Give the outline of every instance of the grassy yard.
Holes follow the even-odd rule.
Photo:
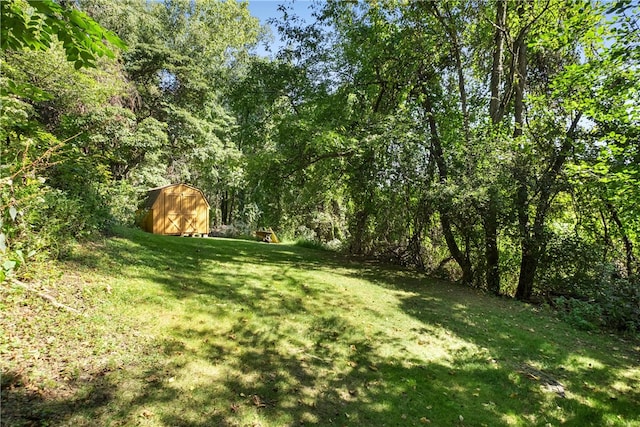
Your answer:
[[[333,253],[297,247],[236,240],[162,237],[122,228],[115,237],[79,248],[54,276],[37,278],[30,291],[15,286],[1,285],[0,352],[2,375],[2,425],[87,426],[296,426],[300,425],[373,426],[557,426],[640,426],[640,350],[638,342],[604,334],[577,331],[544,309],[477,293],[472,290],[410,272],[351,260]],[[56,307],[36,293],[48,295],[81,314]]]

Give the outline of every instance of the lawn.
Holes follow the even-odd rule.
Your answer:
[[[301,425],[372,426],[557,426],[640,426],[640,343],[609,334],[578,331],[546,309],[492,296],[416,273],[348,258],[334,253],[283,244],[277,245],[229,239],[164,237],[122,228],[112,238],[79,247],[61,266],[48,266],[29,289],[2,284],[0,350],[2,373],[2,425],[89,426],[297,426]],[[53,306],[43,293],[72,310]]]

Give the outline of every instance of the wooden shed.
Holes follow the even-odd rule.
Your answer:
[[[185,184],[174,184],[150,189],[142,207],[141,227],[146,231],[156,234],[171,235],[178,235],[209,234],[209,211],[210,207],[202,191],[192,186]]]

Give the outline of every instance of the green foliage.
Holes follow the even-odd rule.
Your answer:
[[[44,201],[41,205],[27,206],[30,212],[29,223],[32,230],[38,230],[38,239],[43,247],[47,248],[51,257],[58,258],[68,255],[72,243],[78,240],[83,240],[89,237],[98,235],[105,227],[109,218],[109,211],[104,206],[101,200],[89,201],[85,198],[70,194],[58,189],[52,189],[45,194]]]
[[[541,272],[538,278],[541,291],[577,297],[579,298],[588,296],[589,291],[595,287],[601,279],[603,263],[601,257],[602,249],[596,246],[600,243],[586,241],[575,233],[569,233],[562,235],[549,234],[546,253],[540,261]]]
[[[591,302],[572,298],[558,297],[554,302],[560,309],[564,320],[581,330],[593,331],[599,329],[602,325],[602,308]]]
[[[74,242],[100,230],[105,212],[93,212],[84,201],[44,184],[44,178],[38,178],[26,178],[26,182],[18,183],[9,178],[5,178],[0,197],[0,206],[2,206],[2,216],[0,223],[2,266],[5,271],[3,280],[9,276],[32,275],[29,271],[29,263],[50,258],[58,258],[66,256]]]
[[[119,180],[129,177],[131,172],[145,162],[147,156],[152,157],[159,152],[163,153],[167,142],[166,125],[150,117],[138,121],[134,114],[131,110],[117,106],[108,105],[83,114],[71,114],[61,117],[60,132],[73,138],[70,142],[73,147],[83,153],[86,160],[96,165],[101,165],[108,170],[109,174],[105,177]],[[103,177],[99,182],[105,181]]]
[[[556,298],[552,301],[557,305],[565,319],[579,328],[588,330],[607,329],[636,335],[640,330],[640,294],[637,277],[627,278],[614,277],[610,273],[611,269],[604,269],[604,274],[597,283],[580,283],[584,287],[588,287],[584,295],[577,297],[569,297],[561,296]]]
[[[258,191],[245,195],[258,203],[268,217],[291,231],[302,225],[317,232],[318,219],[329,213],[328,203],[339,202],[345,219],[339,222],[355,253],[389,254],[403,260],[407,253],[436,270],[451,257],[430,258],[446,244],[463,274],[466,267],[474,285],[487,288],[491,265],[507,278],[501,290],[526,299],[534,292],[566,287],[569,277],[611,254],[605,263],[621,261],[622,251],[632,272],[637,253],[636,176],[636,127],[637,71],[631,55],[619,55],[622,46],[633,47],[637,41],[629,30],[637,22],[623,13],[633,8],[628,1],[613,5],[608,13],[619,14],[613,27],[601,5],[485,2],[472,6],[467,2],[425,3],[383,2],[344,3],[332,2],[317,6],[316,22],[306,23],[292,19],[286,6],[278,28],[291,43],[274,62],[256,61],[234,94],[233,106],[238,118],[243,152],[249,155],[247,182]],[[567,194],[579,194],[588,174],[603,176],[596,193],[614,208],[604,224],[597,225],[597,205],[574,206]],[[580,255],[571,259],[573,247],[568,240],[554,248],[553,236],[560,236],[569,228],[577,229]],[[504,23],[489,22],[496,14],[504,4]],[[575,167],[582,164],[580,184],[573,179]],[[491,292],[500,292],[500,282],[492,282]],[[570,266],[563,272],[560,261],[549,261],[553,256]],[[583,286],[597,286],[590,276]],[[495,114],[489,92],[498,103]],[[495,71],[496,82],[485,77]],[[592,224],[590,230],[575,224]]]
[[[587,241],[576,234],[550,236],[546,254],[541,263],[541,270],[539,278],[539,289],[553,304],[557,305],[564,317],[580,328],[591,330],[601,328],[633,333],[640,331],[640,295],[637,276],[626,276],[625,268],[603,259],[601,254],[606,253],[606,248],[599,247],[605,242]]]
[[[144,153],[145,160],[140,163],[140,168],[128,170],[126,176],[136,186],[146,184],[152,186],[173,182],[188,182],[202,189],[212,203],[216,220],[223,216],[225,223],[243,211],[243,199],[240,193],[244,183],[244,162],[240,160],[241,154],[231,136],[235,128],[235,120],[226,110],[224,96],[230,81],[243,72],[248,50],[259,35],[258,20],[250,16],[245,3],[208,1],[204,2],[175,1],[159,3],[129,2],[107,7],[102,0],[82,1],[98,20],[115,28],[123,38],[131,41],[131,48],[124,55],[124,65],[136,88],[140,103],[136,112],[137,122],[151,117],[164,127],[166,137],[158,138],[144,128],[142,133],[150,136],[149,142],[157,144],[155,152],[143,143],[135,142],[136,149]],[[121,163],[128,168],[135,165],[135,156],[125,156]]]
[[[97,67],[97,57],[106,55],[114,58],[113,47],[125,47],[117,37],[99,26],[84,14],[74,9],[68,9],[50,1],[18,1],[2,2],[2,35],[3,75],[1,87],[2,105],[1,117],[3,146],[0,179],[3,183],[0,199],[3,281],[9,276],[28,276],[32,274],[26,265],[34,261],[67,255],[71,242],[99,231],[104,227],[107,216],[103,201],[92,198],[93,192],[84,192],[89,186],[82,178],[93,178],[85,174],[68,174],[64,185],[55,187],[55,175],[61,171],[82,169],[83,157],[79,150],[68,144],[73,138],[61,140],[54,136],[61,115],[103,103],[122,90],[119,85],[110,86],[111,80],[101,86],[96,85],[96,79],[106,77],[114,68],[101,61],[104,68],[93,73],[76,71],[85,66]],[[85,162],[84,171],[90,169]]]
[[[81,11],[73,8],[65,7],[51,0],[9,0],[1,2],[0,19],[3,23],[0,35],[0,46],[3,51],[24,49],[37,50],[46,50],[52,46],[57,38],[62,44],[68,61],[73,62],[76,69],[89,66],[94,67],[97,58],[104,55],[114,57],[113,46],[117,48],[125,48],[124,43],[113,33],[103,28]]]
[[[622,331],[628,331],[638,333],[640,329],[640,281],[638,275],[626,278],[617,278],[613,280],[610,286],[601,291],[601,301],[600,303],[603,307],[605,326]]]
[[[295,240],[295,245],[301,247],[309,249],[320,250],[326,250],[326,248],[323,243],[317,240],[312,240],[303,238],[299,238]]]
[[[295,245],[301,247],[309,249],[329,251],[337,252],[341,252],[344,248],[342,242],[337,239],[331,240],[327,242],[323,242],[309,237],[300,236],[295,239]]]

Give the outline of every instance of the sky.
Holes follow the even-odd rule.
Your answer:
[[[285,4],[293,8],[294,13],[308,21],[311,17],[309,8],[313,2],[309,0],[248,0],[249,8],[252,15],[260,19],[261,25],[269,25],[267,20],[271,18],[280,18],[281,14],[277,9],[280,4]],[[256,53],[263,56],[274,56],[283,44],[280,40],[275,28],[271,25],[274,41],[268,44],[269,50],[264,46],[258,46]]]

